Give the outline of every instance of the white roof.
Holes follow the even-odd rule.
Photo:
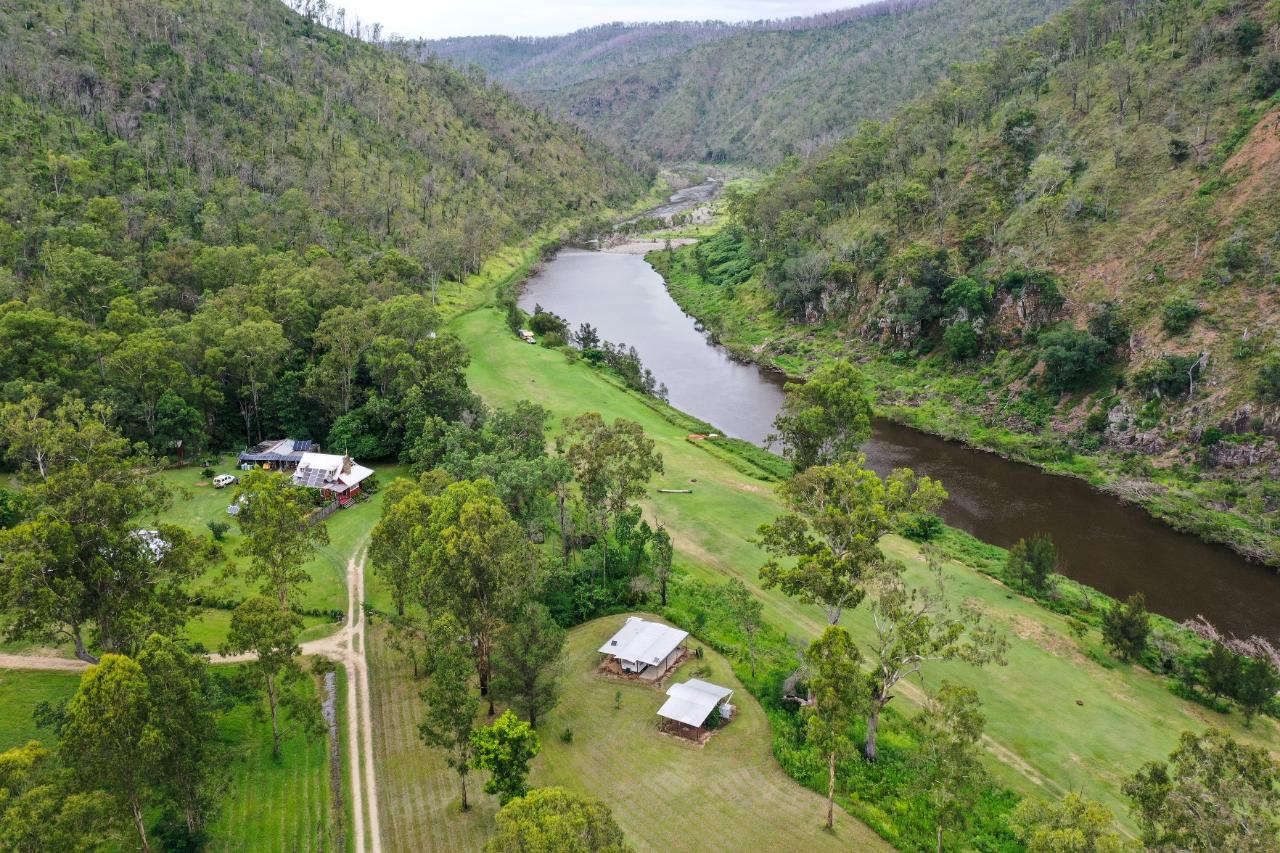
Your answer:
[[[688,632],[657,622],[651,622],[635,616],[628,618],[621,629],[600,648],[599,652],[608,654],[625,661],[633,661],[649,664],[658,664],[688,637]]]
[[[691,679],[685,683],[673,684],[667,691],[668,699],[658,711],[659,715],[688,725],[697,727],[702,725],[715,707],[733,694],[732,690],[697,679]]]
[[[373,473],[372,469],[351,462],[349,472],[343,473],[345,459],[342,455],[311,452],[303,452],[293,477],[295,484],[319,488],[337,485],[343,489],[347,489],[357,485]]]

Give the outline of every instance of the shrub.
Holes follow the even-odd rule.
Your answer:
[[[1160,397],[1176,397],[1189,393],[1193,376],[1198,376],[1201,370],[1199,357],[1194,355],[1181,356],[1167,355],[1134,374],[1134,385],[1149,399]]]
[[[214,477],[216,473],[213,468],[206,467],[200,472],[200,476],[205,479],[210,479]]]
[[[568,333],[568,324],[564,319],[553,313],[546,311],[538,304],[528,322],[528,328],[539,335],[546,335],[552,333],[560,334],[562,341]]]
[[[1136,592],[1122,604],[1116,602],[1103,616],[1102,632],[1104,641],[1120,659],[1127,661],[1138,659],[1146,649],[1151,632],[1150,615],[1145,604],[1145,595]]]
[[[1280,89],[1280,55],[1272,54],[1256,65],[1250,85],[1250,94],[1256,100],[1264,100]]]
[[[574,737],[572,728],[567,726],[562,731],[559,736],[560,741],[567,744],[572,742]]]
[[[1005,566],[1005,579],[1016,587],[1027,588],[1037,591],[1043,591],[1047,586],[1051,574],[1057,570],[1058,556],[1055,545],[1048,534],[1040,533],[1019,541],[1009,549]]]
[[[1269,361],[1261,367],[1254,384],[1255,390],[1261,400],[1268,403],[1280,403],[1280,357]]]
[[[942,534],[944,527],[942,519],[934,513],[915,515],[904,527],[901,532],[903,536],[916,542],[927,542],[935,539]]]
[[[1197,303],[1183,297],[1175,297],[1163,303],[1162,312],[1162,327],[1171,334],[1179,334],[1186,331],[1190,326],[1202,313]]]
[[[1118,305],[1110,300],[1098,304],[1088,322],[1088,332],[1113,347],[1126,342],[1129,337],[1131,329],[1129,321],[1124,317]]]
[[[1053,330],[1040,336],[1044,365],[1044,382],[1049,389],[1060,392],[1081,386],[1094,377],[1106,365],[1108,348],[1105,342],[1087,332],[1071,328]]]
[[[1191,146],[1187,141],[1180,138],[1170,138],[1168,146],[1169,157],[1175,163],[1179,164],[1184,162],[1189,158],[1191,151]]]
[[[215,541],[223,541],[225,535],[230,528],[230,524],[224,521],[218,520],[208,521],[207,526],[210,531],[212,536]]]
[[[1261,24],[1249,17],[1243,17],[1232,27],[1230,35],[1232,44],[1241,56],[1250,56],[1262,41],[1264,36],[1264,31]]]
[[[967,322],[956,322],[947,327],[942,336],[952,360],[961,361],[970,359],[977,355],[980,349],[980,339],[972,324]]]

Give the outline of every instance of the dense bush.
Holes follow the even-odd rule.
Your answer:
[[[1177,397],[1188,393],[1194,378],[1201,370],[1201,358],[1195,355],[1166,355],[1134,374],[1133,384],[1150,399]]]
[[[1109,348],[1106,343],[1088,332],[1070,328],[1051,330],[1039,338],[1044,366],[1044,381],[1047,388],[1056,391],[1071,390],[1082,386],[1092,379],[1105,367]]]
[[[1187,330],[1190,326],[1201,314],[1201,310],[1198,304],[1184,297],[1176,297],[1164,302],[1161,312],[1162,328],[1171,334],[1179,334]]]

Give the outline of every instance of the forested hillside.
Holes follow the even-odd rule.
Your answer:
[[[806,153],[853,130],[862,119],[885,117],[899,104],[921,93],[953,63],[971,60],[1007,37],[1023,33],[1066,4],[1060,0],[893,0],[813,18],[730,26],[716,22],[701,24],[612,25],[552,39],[455,39],[410,45],[417,56],[438,56],[461,65],[477,64],[491,75],[604,138],[639,148],[662,160],[736,161],[772,166],[791,153]]]
[[[798,370],[808,357],[853,348],[877,366],[883,404],[921,425],[1108,483],[1178,522],[1274,560],[1278,552],[1280,389],[1276,256],[1280,227],[1280,5],[1251,0],[1196,5],[1174,0],[1133,3],[1088,0],[979,63],[964,66],[885,124],[871,124],[808,163],[791,163],[753,192],[733,200],[738,225],[669,265],[679,299],[741,347]]]
[[[273,0],[108,0],[93,3],[16,0],[0,7],[0,396],[42,412],[70,396],[109,404],[119,428],[160,450],[181,439],[190,448],[236,445],[283,433],[325,440],[333,422],[345,416],[343,438],[361,435],[365,454],[382,457],[397,450],[404,409],[447,394],[443,381],[463,358],[456,344],[430,335],[435,284],[474,272],[492,251],[551,223],[628,201],[645,188],[647,180],[580,133],[441,63],[414,63],[320,25]]]

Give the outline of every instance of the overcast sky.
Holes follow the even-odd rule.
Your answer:
[[[860,5],[868,0],[640,0],[636,2],[617,2],[613,0],[453,0],[331,0],[331,6],[345,6],[350,20],[353,14],[368,22],[382,22],[386,32],[409,37],[437,38],[462,35],[502,34],[507,35],[556,35],[598,24],[617,21],[716,20],[737,21],[792,17]]]

